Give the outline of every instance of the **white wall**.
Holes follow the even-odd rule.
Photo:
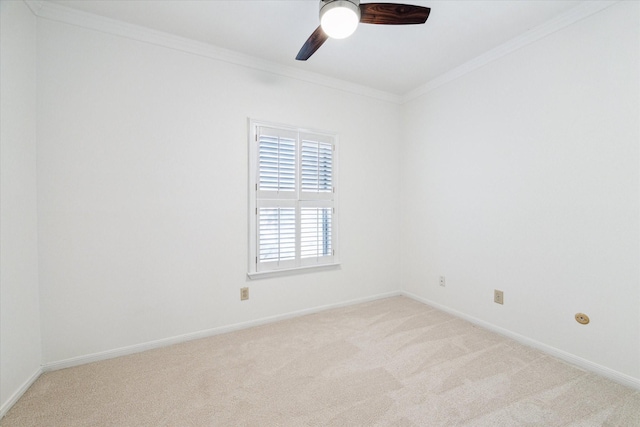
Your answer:
[[[145,343],[401,290],[640,380],[639,201],[639,3],[620,3],[429,93],[403,106],[194,54],[44,19],[38,19],[36,66],[36,22],[22,2],[2,1],[2,325],[1,361],[3,409],[39,371],[40,362],[50,366]],[[247,117],[340,133],[340,244],[343,267],[339,270],[256,281],[247,281]],[[586,328],[572,320],[576,311],[586,312],[593,320]],[[505,290],[505,306],[492,303],[493,288]],[[249,285],[251,300],[239,302],[239,288]],[[448,277],[445,289],[436,285],[439,274]]]
[[[180,51],[43,19],[38,22],[38,109],[38,172],[41,302],[44,364],[49,364],[142,343],[390,292],[399,290],[399,238],[398,213],[399,152],[389,142],[399,139],[399,105]],[[247,118],[270,121],[339,133],[340,175],[340,244],[342,269],[273,279],[247,281]],[[251,300],[239,301],[239,288],[249,285]]]
[[[639,100],[640,6],[639,2],[622,2],[405,104],[403,115],[405,137],[402,152],[402,282],[405,290],[422,298],[555,349],[639,380],[640,376],[639,177],[640,115]],[[592,317],[589,326],[579,325],[572,316],[581,311]],[[504,290],[504,306],[493,303],[493,289]],[[438,275],[446,275],[446,287],[437,286]]]
[[[1,1],[0,6],[0,129],[0,345],[0,415],[2,415],[40,371],[41,351],[38,294],[36,175],[36,18],[22,1]]]

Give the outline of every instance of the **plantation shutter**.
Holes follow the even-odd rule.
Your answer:
[[[317,258],[333,256],[332,239],[332,208],[328,207],[301,207],[301,258]]]
[[[259,197],[266,198],[295,198],[297,189],[296,169],[297,133],[284,130],[261,127],[258,139],[258,162],[259,174],[258,185]]]
[[[333,139],[326,136],[302,133],[300,145],[301,160],[300,171],[301,175],[300,194],[300,256],[302,265],[317,264],[329,262],[333,259],[333,200],[334,195],[333,170],[333,156],[334,152]]]
[[[333,263],[335,259],[335,245],[336,237],[334,197],[335,193],[335,136],[301,132],[292,129],[255,125],[255,133],[251,140],[252,190],[251,210],[253,216],[250,231],[256,241],[251,250],[250,273],[304,267]]]
[[[259,207],[258,212],[258,263],[270,263],[278,267],[291,266],[295,266],[296,252],[296,211],[295,207]]]
[[[332,140],[326,137],[303,134],[301,142],[301,199],[320,199],[327,200],[332,199],[333,187],[333,151],[334,149]]]

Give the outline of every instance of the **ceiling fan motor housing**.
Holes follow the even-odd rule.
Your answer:
[[[330,37],[339,39],[347,37],[354,32],[361,18],[361,12],[359,6],[360,0],[321,0],[319,14],[322,28]]]
[[[355,5],[356,7],[360,5],[360,0],[320,0],[320,8],[331,3],[351,3]]]
[[[392,25],[404,25],[425,24],[431,9],[427,7],[393,3],[366,3],[360,4],[360,0],[320,0],[319,10],[320,20],[320,26],[312,33],[298,53],[296,60],[306,61],[312,54],[330,38],[345,38],[352,34],[360,23],[367,24]]]

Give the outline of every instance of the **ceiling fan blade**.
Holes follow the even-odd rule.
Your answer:
[[[430,8],[420,6],[390,3],[368,3],[364,4],[360,4],[361,18],[359,22],[369,24],[399,25],[420,24],[425,23],[430,13]]]
[[[320,46],[329,38],[327,34],[323,31],[320,25],[311,35],[307,40],[300,50],[296,57],[296,60],[306,61],[310,57],[311,57]]]

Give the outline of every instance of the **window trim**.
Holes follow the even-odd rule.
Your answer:
[[[248,265],[247,276],[252,279],[298,274],[319,270],[323,270],[339,268],[340,264],[339,260],[338,217],[338,137],[335,133],[291,126],[256,120],[248,118],[248,163],[249,168],[248,179]],[[330,140],[333,146],[332,163],[332,185],[334,189],[330,202],[333,208],[332,218],[331,243],[333,254],[328,262],[324,263],[305,264],[303,259],[296,257],[295,266],[264,270],[259,270],[257,261],[258,253],[258,232],[257,217],[258,209],[265,201],[271,199],[257,198],[262,193],[258,188],[259,173],[258,169],[259,165],[257,139],[261,127],[297,133],[298,146],[301,136],[310,135],[321,137],[323,141]],[[303,199],[300,184],[300,152],[298,152],[296,167],[296,197],[288,200],[302,207],[313,199]],[[324,197],[320,197],[316,202],[323,204]]]

